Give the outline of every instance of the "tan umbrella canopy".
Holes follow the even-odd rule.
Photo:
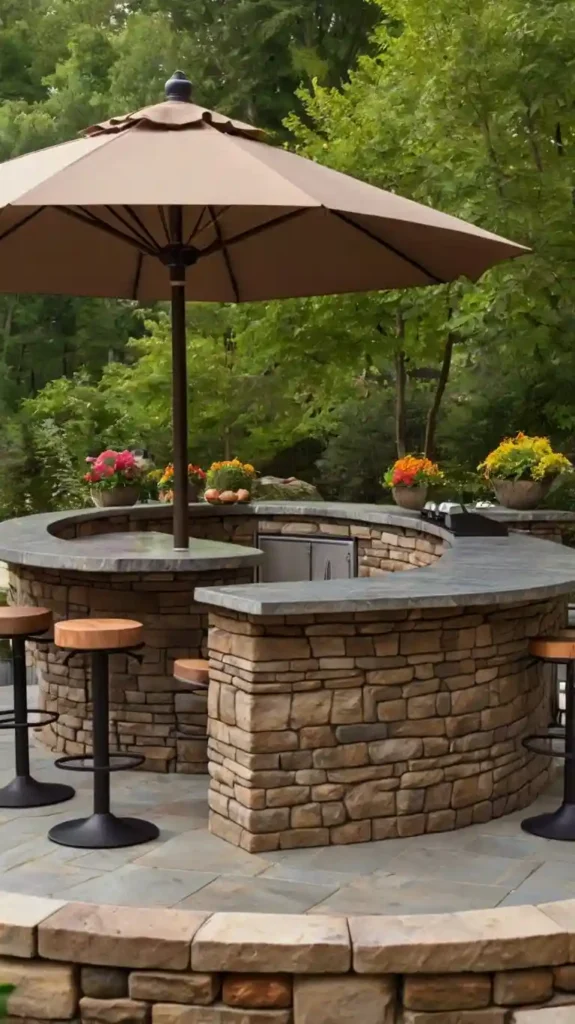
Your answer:
[[[177,71],[166,85],[166,102],[90,127],[82,138],[0,164],[0,291],[128,298],[145,302],[168,299],[172,301],[173,338],[175,506],[174,535],[177,549],[188,547],[187,478],[187,388],[185,334],[185,301],[237,302],[433,285],[465,276],[474,280],[495,263],[527,252],[525,248],[462,221],[374,187],[266,143],[258,129],[193,104],[191,85],[183,73]]]

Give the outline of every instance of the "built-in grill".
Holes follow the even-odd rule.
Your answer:
[[[428,504],[422,511],[420,516],[427,521],[436,523],[449,531],[456,537],[507,537],[509,532],[507,526],[502,523],[476,511],[470,511],[462,504],[454,504],[446,503],[439,506]]]

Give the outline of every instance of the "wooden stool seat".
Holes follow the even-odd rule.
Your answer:
[[[135,620],[123,619],[112,619],[91,618],[64,621],[56,623],[54,632],[56,645],[66,649],[85,651],[110,651],[130,648],[141,643],[143,636],[143,625]]]
[[[175,661],[173,675],[179,681],[188,683],[197,688],[207,688],[209,684],[209,661],[201,659],[179,659]]]
[[[551,637],[538,637],[530,641],[529,648],[529,652],[534,656],[543,660],[549,660],[563,662],[567,662],[575,660],[575,629],[566,629]]]
[[[0,636],[6,637],[19,636],[25,636],[42,633],[49,629],[52,623],[52,612],[46,608],[25,606],[7,606],[0,608]]]

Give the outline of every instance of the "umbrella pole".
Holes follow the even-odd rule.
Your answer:
[[[189,546],[188,495],[188,408],[186,333],[185,289],[186,267],[184,263],[170,266],[172,329],[173,457],[174,467],[174,501],[173,508],[174,524],[173,529],[175,550],[187,551]]]

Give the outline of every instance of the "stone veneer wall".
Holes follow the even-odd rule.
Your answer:
[[[173,680],[172,669],[174,658],[206,656],[208,622],[207,611],[192,599],[195,586],[252,583],[252,570],[228,570],[213,574],[92,574],[11,566],[10,603],[38,604],[52,609],[56,620],[89,615],[134,617],[144,623],[146,640],[142,665],[117,655],[111,661],[111,741],[114,749],[145,754],[144,770],[207,773],[207,698],[200,694],[173,694],[184,687]],[[336,520],[328,523],[283,516],[261,522],[251,514],[194,516],[191,511],[190,520],[195,537],[254,547],[258,532],[357,538],[360,575],[371,576],[432,564],[443,551],[443,540],[414,531],[391,527],[373,527]],[[59,721],[41,731],[42,742],[57,752],[80,755],[91,751],[91,715],[88,662],[78,658],[68,667],[63,664],[65,655],[54,649],[38,648],[32,652],[40,690],[39,707],[60,713]],[[75,539],[108,533],[149,530],[172,533],[172,511],[166,507],[158,518],[138,516],[132,511],[60,525],[56,534],[63,539]],[[185,726],[187,733],[196,733],[197,739],[176,739],[177,723]]]
[[[549,724],[549,673],[528,655],[528,638],[564,626],[564,599],[502,608],[434,609],[286,617],[250,617],[229,612],[211,615],[209,717],[210,831],[252,852],[359,842],[448,830],[491,819],[530,804],[548,780],[550,760],[524,750],[521,740]]]
[[[571,1024],[575,1018],[575,902],[451,914],[403,917],[352,917],[205,913],[76,904],[3,892],[0,904],[0,982],[17,986],[8,1001],[8,1024],[37,1024],[39,1020],[113,1024],[348,1024],[357,1020],[364,1024]]]
[[[110,734],[112,749],[137,753],[146,756],[142,769],[160,772],[205,773],[207,769],[207,704],[205,695],[173,693],[186,687],[173,678],[173,661],[181,657],[206,657],[207,610],[193,600],[195,586],[253,582],[252,569],[231,569],[208,573],[93,574],[10,566],[10,603],[45,606],[53,611],[55,621],[88,616],[135,618],[144,624],[145,647],[139,652],[143,663],[117,654],[110,659]],[[54,647],[32,647],[39,689],[38,707],[61,714],[58,721],[40,731],[41,740],[54,751],[80,755],[91,752],[92,718],[89,657],[76,656],[69,665],[63,664],[67,654]],[[177,724],[183,724],[191,739],[176,739]]]

